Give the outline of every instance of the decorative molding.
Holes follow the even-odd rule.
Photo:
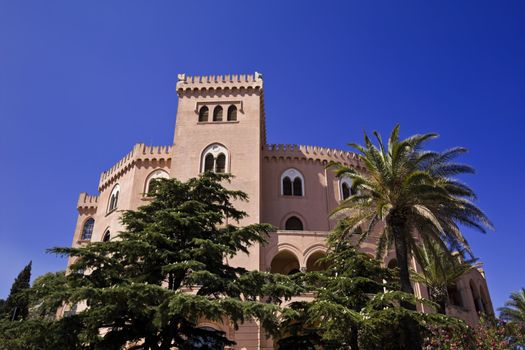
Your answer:
[[[323,147],[291,144],[267,144],[262,147],[263,158],[267,160],[274,159],[288,159],[307,160],[318,161],[324,164],[332,161],[339,162],[347,166],[351,166],[357,169],[361,168],[360,164],[359,157],[356,153]]]

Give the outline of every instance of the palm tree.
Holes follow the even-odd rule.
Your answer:
[[[411,275],[412,281],[425,284],[428,288],[430,299],[438,304],[438,312],[442,314],[446,314],[446,309],[449,299],[448,289],[454,286],[461,276],[478,266],[472,264],[474,261],[465,262],[460,260],[458,255],[452,254],[438,243],[434,241],[430,241],[425,245],[415,247],[414,254],[421,267],[422,272],[411,271]]]
[[[505,306],[498,309],[500,313],[500,318],[510,323],[514,323],[522,327],[525,327],[525,288],[522,288],[519,292],[515,292],[511,293],[510,299],[505,304]]]
[[[460,225],[469,226],[484,232],[493,226],[484,213],[471,202],[477,197],[472,189],[455,178],[459,174],[475,172],[470,166],[451,162],[456,156],[466,152],[466,148],[454,148],[443,152],[425,151],[421,149],[424,143],[437,137],[434,133],[411,136],[403,140],[399,140],[399,124],[392,131],[386,148],[378,132],[374,132],[378,145],[373,143],[366,133],[364,137],[365,145],[349,144],[358,151],[359,159],[366,170],[358,172],[353,168],[336,163],[328,164],[336,168],[336,175],[340,178],[348,178],[352,180],[352,195],[342,202],[332,215],[344,215],[330,239],[332,244],[353,234],[361,235],[358,244],[365,240],[371,232],[379,232],[379,240],[377,246],[377,257],[382,256],[394,244],[401,288],[404,292],[413,293],[409,271],[409,255],[419,244],[433,241],[456,250],[466,250],[472,257],[472,252],[460,229]],[[405,307],[415,310],[415,305],[405,305]]]

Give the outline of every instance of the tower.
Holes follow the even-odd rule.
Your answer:
[[[260,222],[260,197],[261,151],[264,139],[263,83],[261,74],[256,73],[252,75],[188,76],[179,74],[177,83],[178,105],[170,177],[184,181],[207,170],[234,174],[230,187],[245,192],[249,198],[249,202],[235,202],[237,208],[246,212],[249,216],[241,222],[242,225]],[[259,246],[253,246],[249,258],[245,256],[236,256],[231,263],[241,265],[250,270],[259,269]]]

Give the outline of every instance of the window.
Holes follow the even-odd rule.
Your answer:
[[[113,188],[110,197],[108,209],[108,213],[113,211],[114,210],[118,207],[118,200],[120,188],[118,184]]]
[[[103,242],[107,242],[111,239],[110,232],[109,230],[106,230],[103,236],[102,240]]]
[[[223,146],[218,144],[214,144],[207,147],[203,153],[203,156],[201,172],[207,172],[209,171],[219,173],[223,173],[227,172],[228,158],[228,154],[227,149]]]
[[[398,266],[397,261],[394,257],[394,259],[390,260],[387,266],[390,269],[396,269]]]
[[[237,119],[237,108],[235,105],[231,105],[228,109],[227,120],[230,121],[236,121]]]
[[[199,122],[207,122],[208,120],[209,110],[207,106],[202,106],[199,112]]]
[[[356,193],[352,188],[352,183],[351,179],[348,178],[344,178],[340,180],[340,196],[341,200],[345,200],[349,198],[351,196],[356,194]]]
[[[223,173],[225,172],[226,158],[224,154],[222,153],[221,153],[217,156],[216,161],[216,170],[214,170],[218,173]]]
[[[284,176],[282,187],[283,185],[283,195],[292,195],[292,183],[289,177],[287,175],[285,178]]]
[[[67,309],[64,313],[64,317],[68,317],[73,316],[77,314],[77,310],[78,306],[79,305],[75,304],[71,306],[70,307],[68,311]]]
[[[304,196],[304,180],[302,174],[298,170],[294,169],[287,169],[281,176],[281,194],[285,196]]]
[[[303,224],[301,220],[295,216],[292,216],[286,220],[285,226],[285,230],[303,230]]]
[[[94,221],[95,222],[93,218],[89,218],[84,224],[81,236],[81,240],[86,241],[91,240],[94,225]]]
[[[298,177],[296,177],[293,182],[293,195],[296,196],[302,196],[302,179]]]
[[[147,179],[146,181],[145,194],[148,195],[152,195],[155,193],[156,189],[156,184],[158,183],[158,179],[168,179],[169,177],[168,173],[164,170],[158,169],[150,174]]]
[[[214,109],[213,117],[213,121],[222,121],[223,119],[223,108],[220,106],[216,106]]]
[[[225,347],[224,343],[215,337],[212,336],[222,332],[210,327],[199,327],[200,332],[194,334],[189,337],[181,350],[198,349],[207,350],[205,349],[223,350]]]
[[[460,291],[459,290],[456,285],[452,285],[447,287],[448,298],[450,303],[453,305],[462,307],[463,305]]]
[[[286,250],[282,250],[274,256],[271,262],[270,267],[270,273],[277,273],[285,275],[291,275],[300,272],[300,267],[299,260],[293,252]]]
[[[214,156],[210,153],[206,155],[205,159],[204,172],[211,171],[213,172],[214,170],[214,166],[215,160]]]

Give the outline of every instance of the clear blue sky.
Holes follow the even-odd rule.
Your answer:
[[[17,273],[32,259],[34,275],[64,269],[66,261],[43,252],[47,247],[71,245],[76,218],[76,201],[81,190],[95,194],[100,173],[126,154],[134,143],[171,144],[177,104],[175,86],[177,73],[199,74],[250,73],[256,71],[264,73],[268,136],[269,143],[299,143],[346,149],[346,142],[362,141],[362,130],[388,132],[395,123],[401,123],[403,135],[434,130],[442,136],[431,146],[437,150],[461,145],[472,151],[462,159],[477,168],[477,174],[464,179],[479,193],[479,204],[494,222],[498,231],[485,235],[468,230],[464,232],[484,264],[494,305],[500,307],[511,291],[525,287],[524,185],[523,123],[525,102],[525,2],[519,1],[278,1],[0,1],[0,183],[2,187],[0,205],[0,297],[5,297]]]

